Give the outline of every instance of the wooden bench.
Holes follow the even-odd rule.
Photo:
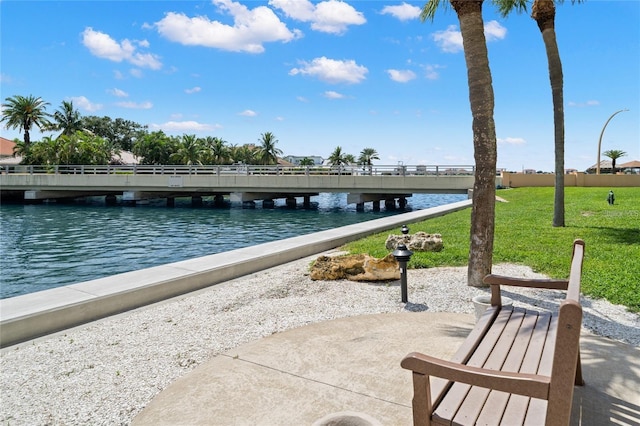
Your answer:
[[[413,371],[413,413],[414,425],[465,425],[470,424],[537,425],[569,425],[574,385],[583,385],[580,361],[579,346],[582,318],[582,308],[579,301],[584,245],[583,240],[575,240],[569,280],[533,279],[521,279],[495,275],[487,275],[483,281],[491,286],[491,304],[450,362],[415,352],[408,355],[401,362],[402,367]],[[565,299],[560,305],[557,313],[540,312],[521,308],[501,306],[500,285],[567,290]]]

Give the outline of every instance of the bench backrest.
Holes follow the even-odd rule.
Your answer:
[[[561,304],[559,309],[556,332],[556,338],[550,379],[549,394],[546,419],[548,424],[569,424],[572,404],[574,384],[582,384],[582,378],[580,366],[579,343],[582,321],[582,308],[580,304],[580,286],[584,253],[584,241],[576,240],[573,247],[573,254],[567,291],[566,298]]]

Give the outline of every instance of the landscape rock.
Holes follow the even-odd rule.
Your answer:
[[[381,259],[370,256],[366,254],[356,254],[358,255],[335,256],[319,256],[311,268],[310,275],[311,280],[336,280],[345,279],[353,281],[384,281],[399,280],[400,276],[399,265],[395,258],[390,254]]]
[[[403,243],[410,251],[429,251],[438,252],[443,249],[443,243],[441,234],[431,234],[421,231],[420,231],[410,235],[396,235],[392,234],[388,236],[385,244],[386,250],[394,251],[399,243]]]

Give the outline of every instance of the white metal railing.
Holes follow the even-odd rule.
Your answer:
[[[350,175],[365,176],[369,175],[382,176],[438,176],[473,175],[476,167],[468,165],[383,165],[361,166],[354,165],[344,166],[271,166],[234,164],[236,165],[3,165],[0,170],[1,174],[61,174],[100,175],[123,174],[146,175],[288,175]]]

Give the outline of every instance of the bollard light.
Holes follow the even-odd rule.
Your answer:
[[[413,253],[413,252],[407,249],[406,245],[401,243],[396,246],[396,250],[393,251],[392,254],[399,263],[400,270],[401,292],[401,299],[403,303],[408,303],[407,278],[407,263],[410,259]]]
[[[611,190],[610,189],[607,199],[609,205],[614,205],[615,200],[615,196],[613,191]]]
[[[407,225],[403,225],[401,229],[401,231],[403,235],[407,235],[409,233],[409,229]]]

